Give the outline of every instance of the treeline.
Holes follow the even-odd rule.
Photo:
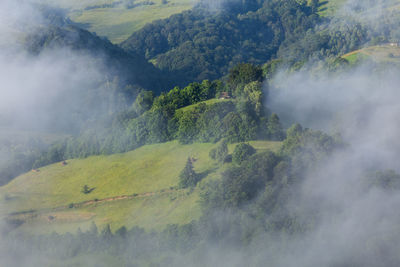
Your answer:
[[[177,140],[183,144],[195,142],[217,142],[223,138],[230,142],[240,142],[259,139],[276,140],[282,140],[285,136],[277,114],[270,114],[263,105],[264,97],[262,85],[263,73],[260,67],[249,64],[240,64],[231,70],[226,83],[219,80],[212,82],[206,80],[201,83],[193,83],[182,89],[176,87],[167,93],[163,93],[156,98],[151,91],[142,91],[137,97],[131,108],[118,114],[109,123],[108,128],[98,129],[90,128],[77,137],[73,137],[54,145],[45,153],[40,156],[34,165],[35,168],[66,159],[70,158],[85,157],[92,155],[118,153],[132,150],[143,145]],[[229,99],[219,99],[221,94]]]

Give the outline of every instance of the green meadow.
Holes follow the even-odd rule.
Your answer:
[[[53,0],[41,0],[41,2],[47,3],[67,10],[67,16],[82,27],[92,32],[96,32],[97,35],[107,37],[112,43],[119,43],[125,40],[134,32],[140,29],[145,25],[155,20],[168,18],[170,16],[192,8],[193,4],[193,0],[170,0],[166,1],[158,0],[136,0],[132,1],[124,0],[85,0],[81,1],[73,0],[59,0],[55,5]]]
[[[128,227],[139,226],[148,229],[161,229],[169,224],[183,224],[199,218],[201,211],[199,200],[200,185],[193,190],[178,188],[179,174],[184,167],[189,156],[194,160],[195,171],[204,177],[200,184],[205,182],[209,179],[218,179],[228,163],[223,166],[218,165],[209,158],[209,151],[217,144],[203,143],[198,143],[187,145],[180,144],[176,141],[164,143],[144,146],[133,151],[125,153],[106,156],[94,156],[84,159],[67,160],[65,164],[57,163],[29,172],[18,177],[6,185],[0,188],[0,216],[24,222],[19,229],[29,232],[33,231],[38,232],[74,232],[79,228],[83,230],[88,229],[93,221],[100,228],[109,223],[113,231],[122,226]],[[259,152],[269,150],[277,151],[282,143],[267,141],[249,141]],[[84,184],[93,190],[85,195],[82,191]],[[233,150],[235,143],[228,146],[230,154]]]
[[[385,44],[385,45],[367,47],[359,50],[354,51],[350,53],[343,55],[342,58],[346,59],[352,65],[357,64],[363,62],[367,60],[377,63],[382,64],[396,64],[396,65],[400,63],[400,48],[396,45]]]

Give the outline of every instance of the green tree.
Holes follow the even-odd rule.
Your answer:
[[[258,81],[253,81],[255,82],[251,82],[246,85],[245,84],[243,95],[249,100],[252,105],[257,116],[261,116],[263,109],[263,98],[262,87],[262,83]]]
[[[228,154],[228,151],[227,142],[224,138],[222,141],[220,141],[216,148],[212,149],[209,154],[210,157],[215,160],[219,162],[223,162],[226,158]]]
[[[278,115],[274,113],[269,117],[267,125],[268,137],[271,140],[275,140],[279,141],[283,140],[285,136],[282,125],[281,124],[278,116],[276,116]]]
[[[243,86],[247,84],[255,81],[262,82],[263,80],[263,72],[261,67],[252,65],[253,64],[245,63],[240,63],[233,68],[229,71],[228,80],[228,84],[230,88],[235,94],[235,95],[240,96],[243,92],[242,93]]]
[[[196,186],[196,185],[198,181],[198,175],[194,170],[192,159],[189,157],[184,168],[181,172],[179,177],[180,179],[179,183],[179,187],[184,188],[192,187]]]
[[[198,131],[196,127],[196,122],[198,118],[199,115],[195,112],[183,112],[179,118],[179,125],[177,135],[177,137],[180,143],[185,144],[191,143],[195,137],[198,133]]]
[[[153,104],[154,98],[154,93],[151,91],[143,91],[141,92],[140,92],[135,101],[133,105],[133,109],[137,112],[136,113],[140,115],[149,110]]]
[[[237,145],[236,144],[232,157],[232,161],[236,164],[240,165],[243,161],[247,160],[251,155],[255,154],[256,150],[249,144],[245,143],[241,143]]]

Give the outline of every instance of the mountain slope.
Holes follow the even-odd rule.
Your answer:
[[[390,64],[399,66],[400,62],[400,48],[396,42],[392,44],[388,44],[376,46],[372,46],[360,49],[349,53],[342,56],[342,58],[346,59],[351,65],[356,65],[368,61],[374,63],[388,65]]]
[[[79,28],[73,25],[59,26],[53,26],[51,25],[42,27],[26,37],[26,45],[28,50],[37,54],[47,50],[51,50],[57,48],[67,48],[85,54],[91,55],[103,65],[107,68],[104,70],[110,77],[117,76],[122,80],[122,83],[134,85],[151,90],[157,93],[164,89],[167,84],[160,71],[141,56],[135,53],[127,53],[117,46],[85,30]]]
[[[169,224],[180,224],[187,223],[200,217],[199,194],[198,186],[194,191],[178,188],[179,174],[184,167],[188,157],[194,158],[195,171],[201,175],[204,181],[217,178],[224,167],[219,166],[208,157],[209,151],[216,145],[205,143],[201,144],[181,145],[175,141],[166,143],[146,146],[127,153],[108,156],[96,156],[85,159],[68,160],[66,164],[58,163],[35,170],[18,177],[6,185],[0,188],[0,216],[12,221],[18,221],[22,224],[21,229],[28,231],[48,232],[52,230],[61,232],[68,231],[74,232],[79,227],[86,230],[93,220],[99,226],[109,223],[114,230],[122,226],[128,227],[139,226],[149,229],[156,228],[162,228]],[[259,151],[264,151],[268,149],[277,150],[280,146],[280,142],[255,141],[250,143]],[[85,184],[93,191],[87,194],[81,192]],[[230,145],[231,153],[235,145]]]
[[[89,31],[94,32],[101,36],[105,36],[114,43],[119,43],[123,41],[133,33],[141,28],[146,24],[158,19],[163,19],[175,14],[191,8],[194,2],[190,0],[149,1],[143,0],[117,0],[113,1],[107,0],[85,0],[81,1],[73,0],[36,0],[37,2],[53,6],[65,10],[65,15],[84,28]]]
[[[241,62],[249,62],[255,64],[262,64],[274,57],[285,39],[292,39],[297,41],[309,29],[313,27],[319,18],[306,3],[300,3],[294,0],[286,1],[255,1],[249,0],[232,3],[244,3],[240,8],[225,7],[219,12],[213,12],[198,8],[175,15],[167,19],[153,22],[131,36],[120,45],[129,52],[143,55],[162,70],[171,74],[177,85],[185,85],[191,82],[207,79],[211,80],[219,78],[227,74],[229,69]],[[302,21],[296,24],[295,21]]]

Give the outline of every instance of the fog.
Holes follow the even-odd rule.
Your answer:
[[[93,56],[84,54],[64,48],[56,48],[48,49],[37,55],[27,52],[25,38],[46,26],[47,22],[40,11],[27,1],[7,1],[0,2],[0,31],[1,35],[0,67],[1,71],[0,76],[1,83],[0,100],[0,116],[7,124],[0,127],[8,127],[41,130],[66,130],[80,117],[88,117],[92,115],[90,110],[85,110],[90,114],[81,114],[84,105],[93,100],[85,99],[90,91],[97,90],[104,81],[104,68],[101,64],[101,60],[95,60]],[[101,59],[102,55],[97,55]]]
[[[298,122],[305,127],[322,130],[329,133],[340,133],[344,141],[350,146],[346,149],[335,153],[321,163],[308,173],[300,189],[289,205],[293,211],[302,210],[304,215],[318,214],[315,228],[302,236],[289,239],[289,254],[273,254],[268,250],[268,255],[277,259],[274,266],[398,266],[400,259],[398,255],[399,247],[399,226],[400,214],[397,209],[400,204],[400,193],[395,191],[387,191],[377,188],[365,187],[365,177],[369,171],[390,169],[400,172],[398,161],[400,154],[398,138],[400,131],[398,120],[400,113],[400,89],[399,68],[395,66],[386,66],[379,70],[366,63],[339,75],[327,72],[315,74],[308,71],[302,71],[292,74],[283,71],[278,74],[271,83],[266,102],[268,107],[275,112],[288,124]],[[347,20],[339,21],[347,16],[352,20],[367,22],[371,26],[377,28],[384,26],[383,20],[384,8],[394,1],[348,1],[344,7],[338,10],[337,17],[338,23],[345,24]],[[279,247],[280,241],[275,244]]]
[[[326,73],[321,76],[316,77],[306,72],[302,72],[291,75],[282,72],[276,77],[267,101],[269,107],[278,113],[284,121],[300,122],[303,126],[322,130],[332,133],[341,133],[344,141],[350,145],[346,150],[335,153],[307,174],[307,178],[290,206],[295,210],[306,210],[312,214],[317,212],[319,218],[316,229],[297,239],[291,240],[289,247],[292,255],[280,255],[277,266],[348,266],[347,264],[358,266],[396,266],[399,262],[398,253],[399,223],[400,215],[396,208],[400,205],[400,193],[366,188],[364,181],[366,173],[371,170],[393,169],[400,172],[398,161],[400,154],[398,139],[400,132],[398,120],[400,114],[398,69],[392,68],[384,72],[372,73],[369,68],[362,66],[356,70],[339,76]]]
[[[400,214],[398,210],[400,203],[400,192],[365,187],[364,181],[366,173],[371,170],[393,169],[399,172],[400,145],[398,139],[400,135],[399,117],[400,113],[400,86],[399,70],[394,67],[382,72],[372,72],[368,66],[361,66],[354,70],[340,75],[325,73],[315,76],[306,71],[290,74],[284,71],[280,72],[271,83],[266,102],[267,108],[277,113],[286,126],[299,121],[303,126],[332,133],[340,133],[348,147],[333,154],[308,172],[305,179],[285,207],[293,213],[301,211],[303,217],[316,216],[315,227],[299,235],[281,234],[260,234],[245,248],[238,248],[234,242],[224,249],[213,243],[207,244],[208,249],[200,256],[173,255],[175,266],[259,266],[398,266],[400,261],[399,251],[400,247]],[[4,118],[4,125],[8,127],[26,127],[51,130],[56,118],[69,122],[72,113],[79,117],[81,112],[73,109],[83,105],[85,97],[80,94],[82,88],[97,89],[104,75],[101,68],[94,64],[90,56],[63,49],[49,51],[38,56],[33,56],[9,46],[4,40],[13,40],[13,44],[18,43],[13,37],[24,33],[21,27],[15,35],[14,25],[41,23],[41,17],[32,10],[28,4],[16,5],[13,0],[0,3],[0,28],[1,44],[8,48],[0,51],[0,80],[2,85],[0,95],[0,124]],[[387,1],[373,1],[357,2],[352,0],[339,12],[352,16],[359,6],[372,5],[374,12],[363,13],[369,20],[380,17],[380,9]],[[26,258],[1,257],[0,263],[10,266],[25,264],[32,266],[48,265],[47,260],[28,253]],[[87,258],[88,266],[99,264],[96,259]],[[0,242],[3,251],[7,251],[7,244]],[[211,8],[221,8],[214,1]],[[223,220],[225,214],[221,211],[218,215]],[[61,100],[63,109],[58,109]]]

